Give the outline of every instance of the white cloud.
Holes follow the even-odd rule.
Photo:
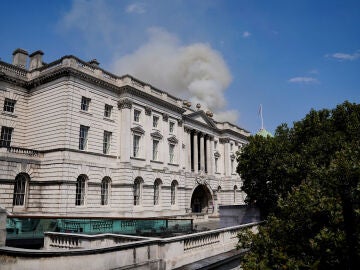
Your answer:
[[[193,104],[200,103],[204,110],[209,109],[219,116],[226,115],[223,120],[236,122],[238,112],[230,111],[225,112],[226,103],[224,93],[231,81],[231,74],[224,60],[221,55],[207,44],[203,43],[196,43],[188,45],[182,45],[176,36],[160,28],[152,28],[148,30],[149,37],[148,41],[133,52],[116,60],[114,64],[114,71],[119,74],[124,74],[128,73],[134,76],[178,97],[191,100]]]
[[[144,3],[135,3],[128,5],[126,8],[126,12],[129,13],[133,13],[142,14],[146,12],[146,8]]]
[[[315,83],[319,83],[319,82],[316,78],[310,77],[293,77],[288,80],[288,82],[293,83],[304,83],[308,84]]]
[[[338,52],[333,54],[327,55],[326,56],[326,57],[335,59],[341,61],[349,61],[358,60],[356,59],[360,58],[360,50],[357,51],[351,54],[344,53]]]
[[[72,6],[70,10],[61,18],[58,25],[61,30],[80,30],[83,35],[90,41],[97,40],[103,40],[110,44],[112,39],[112,34],[114,30],[114,24],[112,18],[111,13],[108,7],[103,0],[78,0],[72,2]]]
[[[249,38],[251,35],[251,33],[247,31],[244,31],[242,35],[243,38]]]

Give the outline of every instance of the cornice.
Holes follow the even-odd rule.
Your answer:
[[[171,143],[177,144],[178,143],[178,139],[174,136],[172,136],[168,138],[168,141]]]
[[[163,138],[162,134],[158,131],[156,131],[152,133],[151,132],[150,136],[157,139],[161,140]]]
[[[135,133],[141,134],[145,134],[145,130],[141,127],[140,126],[136,126],[136,127],[131,128],[131,131]]]

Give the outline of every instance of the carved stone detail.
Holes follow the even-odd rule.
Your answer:
[[[187,133],[189,133],[193,130],[191,128],[184,126],[184,131]]]
[[[126,98],[121,100],[118,103],[118,109],[131,109],[132,107],[133,102],[129,99]]]
[[[180,128],[183,124],[183,120],[182,119],[178,119],[178,125]]]
[[[146,106],[145,109],[145,114],[149,116],[150,116],[152,111],[151,107]]]
[[[171,143],[177,144],[178,143],[178,139],[174,136],[172,136],[168,138],[168,141]]]
[[[233,154],[230,155],[231,160],[234,160],[235,159],[235,155]]]
[[[160,132],[156,131],[150,134],[151,136],[151,137],[161,140],[163,137]]]
[[[217,150],[214,154],[214,157],[219,158],[221,155]]]
[[[168,122],[168,119],[169,115],[165,113],[163,113],[162,117],[163,115],[163,121]]]
[[[145,130],[141,127],[140,126],[136,126],[136,127],[131,128],[131,131],[135,133],[141,134],[145,134]]]
[[[229,143],[230,141],[230,139],[228,138],[219,138],[219,142],[222,143]]]

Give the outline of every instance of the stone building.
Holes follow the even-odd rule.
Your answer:
[[[102,69],[96,60],[85,62],[73,56],[65,56],[48,64],[43,63],[43,52],[37,51],[29,55],[25,50],[18,49],[13,52],[13,64],[0,61],[0,102],[3,106],[0,118],[1,136],[0,161],[0,205],[12,214],[33,215],[110,216],[127,217],[151,217],[181,215],[192,212],[216,214],[218,205],[244,204],[244,195],[240,190],[242,182],[236,171],[236,153],[247,140],[249,132],[233,124],[214,120],[211,112],[202,111],[200,105],[193,110],[190,103],[162,91],[129,75],[117,76]]]

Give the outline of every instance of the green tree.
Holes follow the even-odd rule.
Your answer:
[[[292,128],[282,125],[278,127],[273,138],[251,137],[249,143],[238,156],[238,171],[244,180],[243,190],[248,194],[247,202],[259,206],[267,222],[259,228],[259,233],[255,235],[249,232],[244,232],[239,235],[239,248],[251,248],[243,260],[243,269],[339,269],[340,265],[343,269],[355,269],[359,261],[360,251],[359,247],[360,185],[360,105],[346,102],[331,110],[311,111],[303,120],[294,123]]]

